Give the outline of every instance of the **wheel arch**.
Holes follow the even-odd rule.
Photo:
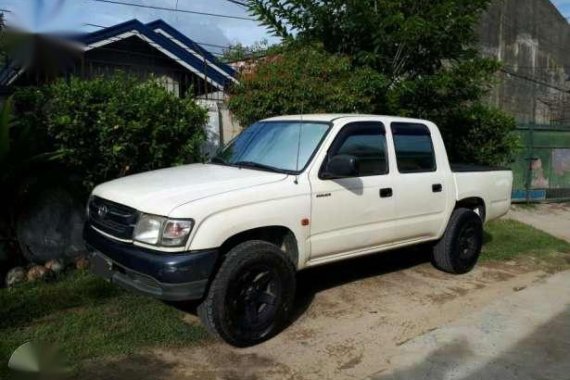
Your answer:
[[[219,251],[221,257],[225,256],[232,248],[246,241],[257,240],[264,241],[275,245],[284,251],[296,268],[299,268],[299,248],[297,238],[292,230],[285,226],[277,225],[268,226],[253,228],[239,232],[227,238],[220,247]]]
[[[486,220],[486,205],[484,199],[479,197],[467,197],[457,201],[454,210],[460,208],[465,208],[470,209],[479,215],[484,223]]]

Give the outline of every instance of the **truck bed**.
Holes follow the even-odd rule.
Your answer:
[[[512,186],[513,175],[511,170],[506,168],[499,168],[471,165],[452,165],[452,170],[457,192],[456,197],[457,200],[472,198],[482,198],[485,204],[486,212],[486,222],[500,217],[506,214],[509,210],[511,202]]]

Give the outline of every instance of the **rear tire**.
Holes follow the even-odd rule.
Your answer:
[[[293,304],[296,284],[295,268],[284,252],[274,245],[263,241],[249,241],[240,244],[228,252],[225,259],[212,283],[205,299],[198,307],[198,315],[209,332],[236,347],[245,347],[254,345],[269,339],[281,331],[287,322]]]
[[[480,256],[483,240],[483,224],[480,216],[472,210],[464,208],[459,208],[453,212],[443,237],[434,247],[432,261],[433,265],[437,268],[445,272],[453,274],[464,274],[470,272],[475,266]]]

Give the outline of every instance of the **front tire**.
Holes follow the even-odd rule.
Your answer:
[[[483,224],[480,216],[472,210],[464,208],[459,208],[453,212],[443,237],[434,247],[432,262],[435,267],[445,272],[453,274],[464,274],[470,272],[475,266],[480,256],[483,240]]]
[[[238,245],[228,252],[225,259],[212,283],[205,299],[198,307],[198,315],[209,332],[236,347],[245,347],[255,345],[271,338],[283,328],[287,321],[293,304],[296,284],[295,268],[284,252],[274,245],[263,241],[248,241]]]

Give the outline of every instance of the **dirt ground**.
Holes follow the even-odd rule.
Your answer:
[[[96,379],[233,379],[358,379],[388,370],[400,347],[413,338],[434,330],[461,317],[467,316],[493,301],[522,290],[546,278],[547,274],[513,262],[480,265],[475,271],[465,276],[453,276],[439,272],[430,265],[427,249],[419,249],[393,252],[308,270],[300,274],[295,320],[282,334],[261,345],[246,349],[234,349],[222,343],[212,342],[197,347],[175,350],[157,350],[93,365],[80,377]],[[196,318],[189,314],[188,323],[197,323]]]

